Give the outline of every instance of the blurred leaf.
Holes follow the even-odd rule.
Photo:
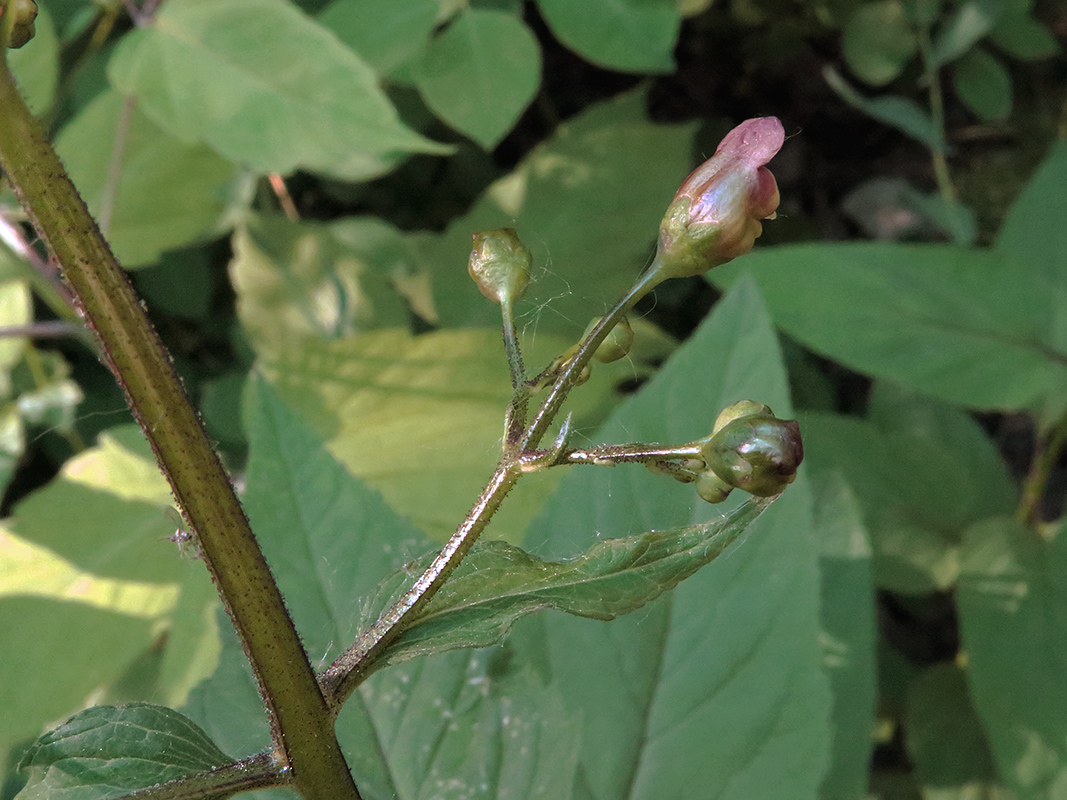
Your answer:
[[[391,238],[400,247],[401,236],[386,223],[372,218],[345,220],[349,235],[343,240],[333,234],[337,226],[311,222],[291,222],[279,217],[250,216],[233,237],[234,257],[230,265],[231,280],[237,295],[237,312],[256,352],[267,356],[312,337],[334,340],[358,331],[408,323],[408,307],[390,278],[391,254],[379,244],[381,237]],[[360,225],[364,236],[352,235],[356,224]],[[384,263],[376,263],[380,252],[385,252]]]
[[[1044,539],[1034,530],[1005,517],[980,523],[967,532],[958,602],[963,649],[967,659],[967,676],[976,709],[983,723],[1002,779],[1015,791],[1019,800],[1060,797],[1067,783],[1067,686],[1062,679],[1067,667],[1067,538],[1062,527]]]
[[[988,0],[967,0],[957,7],[952,16],[942,28],[933,43],[932,69],[953,61],[968,51],[991,30],[1004,9],[1004,4],[1000,2],[988,2]]]
[[[818,796],[823,800],[850,800],[862,796],[867,786],[871,754],[874,744],[876,689],[875,649],[876,643],[871,550],[856,497],[839,473],[828,473],[813,482],[813,530],[820,547],[821,598],[820,615],[823,632],[823,668],[829,678],[833,701],[833,737],[830,766],[822,781]]]
[[[1067,383],[1067,305],[1037,281],[1027,268],[988,249],[969,249],[943,245],[852,243],[844,244],[808,244],[759,249],[742,260],[713,271],[709,277],[720,284],[731,282],[739,273],[751,273],[759,283],[777,324],[805,345],[852,368],[901,383],[951,402],[982,409],[1037,409],[1063,400]],[[1039,248],[1060,234],[1051,228]]]
[[[170,539],[178,524],[171,506],[171,494],[138,427],[113,428],[101,436],[100,443],[67,462],[58,478],[16,505],[11,529],[34,549],[7,580],[19,579],[14,588],[18,593],[77,600],[156,621],[155,637],[162,623],[168,625],[169,637],[161,665],[160,699],[181,702],[191,685],[213,669],[217,651],[214,621],[210,615],[215,603],[213,586],[202,563],[181,557],[177,547]],[[147,646],[150,640],[147,627],[135,644],[134,654]],[[122,668],[131,656],[125,647],[116,649],[115,659],[125,658]],[[52,647],[66,638],[58,635],[49,641]],[[53,717],[72,709],[69,705],[54,712]],[[77,524],[78,536],[71,536],[72,524]],[[44,560],[33,552],[50,554]]]
[[[434,37],[415,66],[416,85],[429,108],[455,129],[468,135],[486,149],[492,149],[512,128],[536,94],[540,83],[540,47],[534,35],[520,18],[510,13],[472,8],[460,13],[445,30]]]
[[[409,0],[399,3],[394,0],[333,0],[317,18],[321,25],[334,32],[341,41],[356,52],[380,73],[388,74],[420,53],[429,41],[438,12],[438,0]]]
[[[91,692],[117,678],[151,640],[154,620],[148,615],[132,614],[106,607],[106,592],[120,597],[123,591],[145,595],[146,586],[101,585],[83,573],[70,594],[76,598],[79,589],[96,598],[93,604],[17,593],[0,597],[0,647],[6,655],[0,663],[0,755],[17,741],[38,735],[45,726],[81,707]],[[0,552],[5,568],[14,554],[14,566],[28,567],[45,580],[53,577],[45,570],[45,559],[27,560],[26,545],[13,544],[7,534],[0,532]],[[62,653],[57,652],[57,643],[61,643]]]
[[[124,36],[111,59],[108,76],[120,91],[137,95],[145,112],[170,133],[189,142],[204,141],[226,157],[261,172],[289,173],[301,167],[352,180],[368,179],[389,170],[404,152],[446,153],[449,149],[428,141],[404,126],[379,88],[374,71],[330,33],[289,4],[278,0],[174,0],[163,5],[151,24]]]
[[[330,451],[361,478],[383,493],[390,505],[436,539],[445,540],[466,514],[499,461],[503,414],[512,396],[499,330],[464,329],[413,336],[402,330],[373,331],[335,342],[313,340],[269,356],[260,368],[290,406],[298,410],[327,441]],[[522,481],[492,522],[490,536],[517,541],[558,480],[558,470]],[[623,362],[594,370],[592,379],[576,393],[571,405],[578,426],[609,397],[618,376],[633,370]],[[568,346],[568,340],[542,335],[527,344],[526,359],[530,365],[546,364]],[[489,305],[471,284],[467,290]]]
[[[870,85],[877,86],[885,85],[899,76],[916,51],[917,41],[899,0],[878,0],[857,6],[849,18],[843,31],[842,54],[855,75]]]
[[[165,253],[155,265],[139,270],[135,274],[135,286],[139,295],[152,306],[170,314],[205,323],[212,317],[210,305],[215,286],[216,275],[213,271],[209,248],[199,247]]]
[[[893,95],[883,95],[876,98],[868,98],[857,91],[829,65],[823,68],[823,76],[829,86],[843,101],[874,119],[896,128],[936,152],[946,152],[946,144],[941,133],[926,110],[910,98]]]
[[[828,719],[830,700],[818,645],[818,576],[810,527],[810,494],[801,478],[758,521],[743,544],[639,613],[606,624],[557,614],[545,617],[552,673],[559,681],[568,707],[583,713],[580,771],[586,790],[579,796],[597,798],[689,798],[694,794],[725,799],[765,797],[813,798],[825,769],[830,742]],[[744,397],[768,403],[780,416],[789,416],[786,382],[773,331],[754,286],[748,281],[731,292],[655,378],[621,408],[598,435],[598,439],[685,442],[707,433],[721,408]],[[535,523],[527,542],[534,552],[567,555],[588,546],[601,533],[698,523],[720,512],[699,502],[691,488],[636,469],[573,469]]]
[[[493,541],[478,544],[406,631],[382,654],[382,666],[458,648],[485,647],[498,643],[519,617],[545,609],[557,609],[577,616],[606,621],[635,611],[677,585],[723,553],[770,504],[769,500],[752,498],[732,512],[694,526],[601,541],[573,559],[561,562],[545,561],[505,542]],[[403,595],[437,556],[436,551],[412,562],[381,584],[366,608],[363,628],[369,627],[379,615]]]
[[[952,74],[955,91],[963,103],[984,122],[1005,120],[1011,114],[1013,94],[1011,76],[999,60],[982,48],[974,47],[953,64]]]
[[[81,712],[39,739],[25,755],[22,766],[30,771],[30,781],[18,797],[22,800],[104,800],[125,796],[132,791],[229,764],[230,759],[190,720],[169,708],[141,703],[127,705],[94,707]]]
[[[38,117],[50,109],[55,95],[59,72],[59,43],[48,7],[39,4],[34,38],[20,49],[7,52],[8,65],[32,113]]]
[[[591,317],[602,312],[629,287],[651,254],[661,217],[691,164],[688,154],[693,127],[654,125],[645,119],[643,92],[635,92],[596,106],[558,127],[554,138],[534,149],[511,174],[491,185],[469,213],[453,222],[442,236],[422,236],[418,243],[422,260],[433,273],[434,305],[443,324],[499,326],[499,310],[472,288],[465,269],[470,253],[472,233],[506,226],[515,227],[534,255],[534,282],[525,301],[519,305],[520,324],[539,331],[563,332],[577,338]]]
[[[999,19],[990,36],[993,43],[1001,50],[1015,58],[1026,61],[1037,60],[1050,57],[1060,52],[1060,47],[1055,37],[1043,23],[1026,14],[1006,14]]]
[[[1067,183],[1067,142],[1060,140],[1054,144],[1049,154],[1014,202],[1001,228],[994,250],[1014,266],[1016,283],[1024,278],[1035,285],[1034,290],[1040,299],[1032,303],[1028,309],[1050,350],[1048,357],[1063,365],[1063,353],[1067,352],[1067,229],[1060,223],[1067,215],[1067,193],[1062,189]],[[1067,405],[1062,391],[1048,401],[1044,416],[1045,423],[1061,417]],[[1001,293],[1009,287],[1001,285]]]
[[[829,414],[812,414],[801,417],[807,461],[814,471],[836,470],[847,479],[860,504],[875,552],[875,578],[877,586],[906,594],[920,594],[951,588],[958,576],[958,549],[965,529],[978,519],[1012,510],[1016,493],[997,450],[976,423],[956,408],[878,385],[872,398],[869,421]]]
[[[129,269],[154,262],[164,250],[180,247],[218,232],[223,224],[223,216],[238,192],[237,169],[204,145],[186,144],[157,127],[140,109],[114,91],[105,91],[84,108],[59,132],[55,147],[91,212],[99,218],[110,192],[113,210],[104,231],[122,265]],[[118,172],[112,176],[112,157],[116,140],[123,141]]]
[[[644,73],[668,73],[674,68],[673,52],[680,26],[681,12],[677,0],[538,0],[537,5],[553,33],[562,43],[596,65],[618,71]]]
[[[909,690],[905,726],[908,756],[914,765],[923,786],[938,789],[948,789],[995,780],[996,772],[982,726],[972,706],[963,672],[956,665],[943,663],[932,666],[914,680]]]

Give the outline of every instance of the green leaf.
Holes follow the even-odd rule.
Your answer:
[[[510,645],[472,654],[456,653],[413,661],[375,675],[361,688],[396,781],[397,797],[404,800],[520,798],[524,800],[553,800],[570,797],[578,757],[580,728],[575,710],[568,708],[554,687],[545,683],[521,651]]]
[[[853,73],[862,80],[873,86],[882,86],[897,78],[911,59],[917,48],[917,40],[899,0],[878,0],[860,5],[851,14],[843,32],[842,53]]]
[[[422,237],[419,244],[421,259],[433,275],[434,305],[443,324],[499,326],[499,310],[472,288],[465,271],[474,232],[513,226],[533,253],[536,279],[518,310],[520,323],[541,332],[562,332],[577,338],[595,311],[603,309],[626,290],[650,256],[661,217],[689,168],[689,150],[693,127],[659,126],[646,121],[643,92],[634,92],[591,108],[578,117],[559,126],[553,139],[534,149],[512,173],[491,185],[468,214],[454,221],[443,235]]]
[[[59,41],[47,7],[39,5],[35,25],[35,34],[33,39],[21,48],[7,52],[8,65],[33,114],[39,116],[48,111],[53,103],[59,74]]]
[[[102,596],[146,588],[113,583],[100,585],[83,573],[68,584],[76,600],[29,596],[32,591],[10,592],[10,574],[0,575],[0,647],[7,656],[0,661],[0,755],[17,741],[36,736],[48,725],[79,708],[91,691],[116,679],[151,640],[155,621],[150,615],[134,614],[108,607]],[[58,582],[62,566],[39,558],[18,558],[16,548],[6,534],[0,534],[4,566],[20,567],[24,576],[41,584]],[[90,595],[90,603],[77,596],[79,592]]]
[[[1026,61],[1038,60],[1056,55],[1060,52],[1060,47],[1055,37],[1043,23],[1026,14],[1007,14],[999,19],[990,36],[993,43],[1001,50],[1015,58]]]
[[[876,688],[875,650],[875,617],[870,544],[864,527],[857,499],[840,473],[826,473],[813,482],[813,529],[820,546],[820,615],[823,632],[823,667],[829,679],[833,700],[833,737],[830,766],[821,783],[819,794],[820,800],[849,800],[862,796],[868,785],[870,758],[874,743]]]
[[[393,0],[335,0],[318,15],[318,23],[331,31],[346,45],[356,52],[380,73],[389,74],[419,54],[430,40],[440,5],[436,0],[407,0],[399,4]]]
[[[668,73],[674,68],[673,52],[680,26],[681,13],[676,0],[538,0],[538,7],[555,36],[565,45],[598,66],[625,72]]]
[[[500,459],[501,424],[512,394],[498,329],[442,331],[413,336],[404,330],[373,331],[331,343],[312,339],[271,356],[260,367],[288,404],[299,411],[326,440],[332,453],[383,495],[392,507],[434,538],[444,541],[462,520]],[[559,478],[555,471],[521,482],[492,522],[490,536],[517,541]],[[592,380],[575,393],[574,410],[579,427],[611,394],[617,375],[631,373],[624,361],[617,367],[594,370]],[[525,349],[530,366],[546,364],[570,343],[566,340],[540,334]],[[468,280],[468,291],[489,304]]]
[[[1067,383],[1067,328],[1063,300],[1033,278],[1028,267],[990,250],[938,245],[855,243],[847,244],[809,244],[760,249],[735,264],[712,271],[710,279],[727,284],[740,272],[750,272],[760,285],[777,324],[805,345],[854,369],[898,382],[951,402],[982,409],[1039,409],[1062,400]],[[1058,237],[1057,226],[1047,231],[1048,241]]]
[[[520,18],[510,13],[472,8],[461,12],[443,32],[434,37],[415,66],[415,83],[429,108],[455,129],[468,135],[486,149],[491,149],[509,132],[536,94],[540,83],[540,48],[534,35]]]
[[[546,618],[550,664],[570,707],[582,713],[581,773],[586,796],[596,798],[689,798],[697,786],[701,795],[725,798],[779,797],[813,798],[825,769],[830,742],[827,722],[830,700],[818,645],[818,576],[810,527],[810,495],[802,477],[753,525],[745,543],[639,613],[606,624],[557,614]],[[779,415],[789,416],[786,382],[776,339],[755,287],[748,281],[732,290],[690,340],[678,349],[661,372],[617,412],[597,437],[605,440],[690,441],[708,432],[720,408],[745,397],[768,403]],[[527,543],[534,552],[565,555],[590,544],[600,532],[697,523],[719,513],[695,498],[692,488],[651,475],[642,469],[573,469],[535,524]]]
[[[909,688],[904,728],[909,758],[914,765],[923,786],[943,788],[990,782],[996,779],[996,771],[986,738],[968,693],[964,672],[957,665],[943,663],[932,666],[915,679]]]
[[[1061,678],[1067,668],[1067,590],[1067,537],[1062,526],[1044,539],[1037,531],[1003,517],[978,524],[968,531],[964,546],[963,569],[958,598],[963,648],[968,657],[967,677],[974,703],[987,733],[999,773],[1020,800],[1059,797],[1067,783],[1067,687]]]
[[[201,562],[182,557],[171,537],[177,528],[170,492],[139,429],[133,425],[112,429],[101,436],[99,444],[67,462],[58,478],[16,505],[11,528],[25,541],[66,559],[62,564],[34,559],[36,574],[24,566],[22,571],[29,582],[18,585],[18,592],[81,600],[170,626],[161,669],[160,699],[181,703],[190,687],[213,669],[217,648],[213,614],[215,603],[213,586]],[[133,644],[137,651],[147,646],[155,636],[146,629]],[[130,658],[121,647],[114,658]],[[71,536],[72,521],[78,525],[78,536]],[[52,646],[66,638],[59,635],[51,639]],[[53,717],[70,710],[69,706],[56,712]]]
[[[1054,353],[1050,354],[1062,363],[1062,354],[1067,352],[1067,230],[1059,223],[1067,214],[1067,192],[1062,191],[1067,182],[1067,143],[1061,140],[1054,144],[1049,154],[1014,202],[1000,231],[995,246],[995,251],[1012,264],[1019,275],[1014,279],[1033,283],[1041,301],[1032,303],[1029,311]],[[1063,411],[1063,399],[1054,403],[1045,416],[1047,420],[1058,419]]]
[[[388,171],[402,154],[414,152],[443,153],[449,149],[426,140],[403,125],[378,85],[374,71],[325,29],[282,0],[179,0],[163,5],[151,24],[124,36],[109,63],[109,79],[122,92],[136,94],[146,114],[167,131],[184,140],[205,142],[229,159],[262,172],[289,173],[301,167],[359,181]]]
[[[71,177],[92,212],[101,222],[105,233],[121,263],[128,268],[153,263],[164,250],[176,248],[221,232],[224,225],[223,216],[241,193],[236,167],[205,146],[178,141],[151,121],[135,103],[110,90],[100,94],[60,131],[55,145]],[[123,141],[117,173],[112,171],[115,139]],[[110,213],[108,220],[100,219],[110,196]]]
[[[341,223],[290,222],[280,218],[249,216],[233,238],[234,257],[230,265],[231,280],[236,292],[238,315],[253,347],[261,355],[272,355],[285,348],[295,348],[301,340],[317,337],[330,340],[370,329],[407,324],[408,307],[389,274],[395,249],[403,244],[399,233],[388,224],[372,218],[350,218]]]
[[[941,30],[934,43],[932,57],[932,68],[949,63],[967,52],[992,29],[1004,8],[1004,4],[997,2],[984,2],[980,0],[968,0],[957,7],[952,17]]]
[[[947,146],[941,132],[928,112],[911,98],[894,95],[884,95],[874,98],[868,98],[857,91],[839,74],[832,67],[828,66],[823,69],[823,76],[830,88],[846,103],[873,118],[897,129],[936,152],[946,152]]]
[[[505,542],[479,542],[451,577],[404,633],[382,655],[382,666],[458,648],[486,647],[499,642],[519,617],[545,609],[557,609],[573,615],[606,621],[637,610],[721,555],[771,503],[754,497],[732,512],[694,526],[598,542],[574,559],[561,562],[545,561]],[[407,564],[403,570],[386,580],[366,607],[363,627],[367,627],[408,589],[433,560],[435,552]]]
[[[999,60],[982,48],[974,47],[954,63],[952,72],[954,88],[961,101],[984,122],[1007,120],[1012,108],[1013,94],[1011,76]]]
[[[911,595],[952,588],[958,576],[958,550],[967,527],[980,519],[1012,510],[1016,492],[996,449],[976,423],[957,409],[878,384],[873,394],[869,421],[823,413],[802,416],[807,462],[817,472],[836,470],[846,477],[859,502],[875,550],[875,579],[879,587]]]
[[[142,703],[133,703],[123,706],[93,707],[76,715],[56,729],[44,735],[28,750],[21,767],[30,771],[30,781],[19,795],[19,800],[101,800],[124,796],[134,790],[181,778],[227,764],[230,760],[199,727],[182,715],[168,708]]]

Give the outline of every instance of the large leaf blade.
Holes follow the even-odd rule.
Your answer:
[[[828,693],[818,648],[818,579],[809,527],[810,503],[805,481],[799,480],[755,523],[745,544],[677,587],[671,595],[636,614],[607,624],[558,615],[547,617],[549,658],[568,702],[583,712],[583,737],[580,770],[588,795],[599,800],[626,797],[689,797],[695,792],[718,797],[814,797],[828,752]],[[660,374],[612,418],[601,435],[609,438],[688,442],[709,430],[719,409],[746,396],[768,403],[780,414],[788,414],[788,397],[774,335],[755,288],[748,282],[731,293],[694,337],[677,351]],[[569,475],[530,533],[534,552],[567,553],[604,530],[692,523],[709,513],[686,486],[665,485],[638,471],[586,470]]]

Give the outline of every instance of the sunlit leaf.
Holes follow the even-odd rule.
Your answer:
[[[189,142],[206,142],[225,157],[261,172],[289,173],[300,166],[357,181],[388,171],[402,153],[448,151],[404,127],[377,83],[375,72],[334,36],[289,4],[278,0],[176,0],[163,5],[150,24],[124,36],[109,64],[109,78],[120,91],[137,95],[146,114],[169,133]]]

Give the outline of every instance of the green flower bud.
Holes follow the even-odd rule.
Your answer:
[[[707,470],[699,475],[696,481],[696,487],[698,494],[702,499],[711,504],[716,504],[724,501],[730,493],[734,487],[726,483],[711,471]]]
[[[702,457],[709,470],[726,484],[762,497],[777,495],[795,479],[796,472],[803,458],[803,449],[799,426],[795,420],[780,420],[769,414],[759,413],[738,417],[727,423],[706,441],[701,450]]]
[[[749,119],[729,132],[712,157],[691,174],[681,186],[661,223],[656,264],[657,282],[665,279],[700,275],[749,251],[762,231],[761,220],[774,218],[780,197],[775,179],[766,166],[784,143],[784,128],[775,116]]]
[[[7,0],[6,5],[0,5],[0,25],[4,25],[2,18],[9,8],[14,15],[14,22],[8,47],[16,49],[20,48],[33,38],[35,31],[34,23],[38,12],[38,8],[34,0]]]
[[[484,296],[496,302],[515,301],[521,297],[529,283],[530,252],[518,238],[515,230],[510,227],[473,234],[473,245],[468,267],[469,273]]]
[[[618,360],[628,354],[634,337],[633,331],[627,319],[623,317],[612,329],[593,354],[593,359],[601,363],[610,363]],[[588,336],[596,325],[600,322],[600,318],[595,318],[589,325],[583,335],[583,340]]]

